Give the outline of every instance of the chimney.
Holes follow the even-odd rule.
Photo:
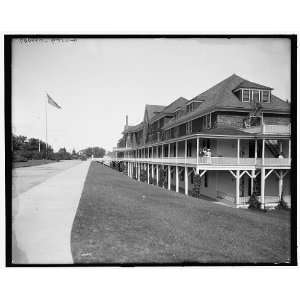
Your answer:
[[[126,115],[126,128],[128,128],[128,115]]]

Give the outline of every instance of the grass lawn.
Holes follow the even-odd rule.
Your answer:
[[[41,165],[56,162],[52,160],[29,160],[26,162],[15,162],[11,165],[13,165],[13,168],[28,167]]]
[[[144,183],[137,182],[118,172],[92,161],[87,177],[73,226],[71,240],[71,248],[75,263],[192,263],[196,262],[205,263],[282,263],[289,262],[290,256],[290,214],[286,211],[271,211],[266,213],[247,210],[229,208],[213,202],[197,199]]]

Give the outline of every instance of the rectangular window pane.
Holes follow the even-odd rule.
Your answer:
[[[244,102],[248,102],[250,99],[250,91],[248,90],[243,90],[243,100]]]
[[[269,102],[269,91],[263,91],[262,94],[262,102]]]
[[[253,91],[253,97],[252,95],[253,101],[258,102],[259,100],[259,91]]]

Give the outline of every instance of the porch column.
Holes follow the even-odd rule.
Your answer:
[[[257,157],[257,139],[255,139],[255,163],[256,165]]]
[[[176,164],[176,174],[175,172],[176,178],[176,192],[179,192],[179,169],[178,171],[179,168]]]
[[[177,164],[178,152],[178,142],[176,142],[175,146],[176,144],[176,150],[175,148],[176,152],[176,162]]]
[[[289,138],[288,147],[288,158],[291,159],[291,141]]]
[[[236,206],[239,207],[240,201],[240,170],[237,170],[236,173]]]
[[[199,139],[197,136],[197,141],[196,146],[197,144],[196,149],[196,162],[198,166],[199,160]]]
[[[265,153],[265,139],[262,139],[262,165],[264,165]]]
[[[151,164],[151,174],[152,180],[152,184],[154,184],[154,164]]]
[[[154,149],[153,151],[154,147],[152,145],[152,152],[151,150],[152,154],[151,152],[152,159],[153,161],[154,155]]]
[[[252,170],[251,173],[251,196],[253,194],[254,188],[254,182],[255,170]]]
[[[140,171],[141,165],[142,164],[138,163],[138,181],[140,181],[140,173],[141,169]]]
[[[280,200],[282,195],[283,185],[283,173],[281,169],[279,172],[280,177],[279,175],[279,202]]]
[[[157,163],[156,168],[156,173],[157,185],[159,185],[159,166]]]
[[[188,195],[188,169],[189,168],[185,167],[185,195]]]
[[[147,182],[149,185],[150,179],[150,177],[149,179],[150,175],[150,170],[149,169],[150,165],[148,162],[147,167]]]
[[[172,166],[168,165],[168,190],[171,190],[171,167]]]
[[[187,157],[187,140],[185,140],[185,163],[186,165]]]
[[[263,210],[265,207],[265,168],[261,168],[261,204]]]
[[[171,153],[170,148],[170,144],[168,144],[168,156],[170,159],[170,151]]]
[[[238,137],[237,142],[237,162],[239,165],[240,159],[240,140]]]

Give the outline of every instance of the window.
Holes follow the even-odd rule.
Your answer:
[[[250,102],[250,90],[243,90],[243,93],[242,102]]]
[[[259,91],[255,90],[253,90],[252,93],[252,101],[255,102],[259,102],[260,95]]]
[[[175,112],[175,116],[174,114],[176,120],[177,119],[178,119],[179,114],[179,110],[178,110],[176,111]]]
[[[187,113],[194,111],[193,110],[193,103],[192,103],[188,105],[187,106]]]
[[[211,114],[210,114],[208,115],[207,116],[207,126],[209,130],[211,127]]]
[[[210,129],[211,127],[211,114],[207,114],[209,115],[205,115],[203,118],[203,128],[206,129]]]
[[[270,91],[263,91],[262,90],[261,95],[262,102],[266,103],[270,102]]]
[[[186,124],[186,134],[190,134],[192,131],[192,122],[191,121],[187,123]]]

